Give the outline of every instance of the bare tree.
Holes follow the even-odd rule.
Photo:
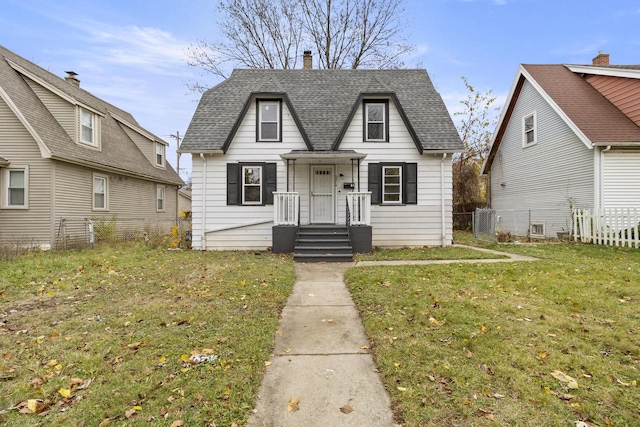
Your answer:
[[[460,136],[465,146],[465,151],[454,156],[453,163],[453,200],[455,212],[470,212],[486,201],[486,186],[480,174],[481,167],[489,151],[492,134],[497,122],[499,108],[493,106],[496,99],[491,90],[482,93],[469,83],[467,78],[461,77],[468,93],[466,98],[460,101],[465,108],[461,111],[453,114],[461,117],[461,121],[457,128]]]
[[[189,64],[216,76],[226,78],[230,70],[236,67],[282,69],[297,68],[303,50],[313,46],[319,59],[318,68],[395,68],[403,66],[403,57],[415,50],[408,43],[403,33],[405,26],[402,20],[404,15],[403,0],[223,0],[219,6],[221,17],[217,27],[220,34],[220,41],[200,40],[192,44],[188,50]],[[192,89],[202,89],[202,85],[194,84]]]

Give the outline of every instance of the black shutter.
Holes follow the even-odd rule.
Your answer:
[[[381,204],[381,168],[379,163],[368,163],[368,189],[371,193],[371,205],[377,205]]]
[[[265,190],[265,194],[263,195],[263,199],[266,205],[273,205],[274,198],[272,193],[277,190],[277,163],[266,163],[264,167],[265,169],[265,186],[263,187]]]
[[[404,166],[403,177],[404,175],[404,193],[405,197],[404,204],[417,204],[417,163],[406,163]]]
[[[239,199],[240,188],[239,183],[240,176],[238,163],[227,163],[227,205],[236,205],[240,204]]]

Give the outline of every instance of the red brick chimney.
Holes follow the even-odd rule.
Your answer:
[[[312,69],[312,55],[310,50],[306,50],[303,54],[303,69]]]
[[[606,54],[601,51],[600,50],[598,54],[594,59],[593,57],[592,64],[595,66],[607,66],[609,65],[609,61],[610,55]]]

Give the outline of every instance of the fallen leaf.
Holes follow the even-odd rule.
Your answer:
[[[408,388],[402,387],[397,387],[398,390],[402,392],[405,392],[407,389]]]
[[[567,383],[567,387],[571,389],[577,389],[578,385],[577,380],[569,376],[558,370],[555,370],[551,372],[552,376],[562,382],[563,382]]]
[[[38,409],[38,400],[36,399],[29,399],[27,402],[27,408],[33,413],[37,413]]]
[[[184,425],[184,421],[180,420],[175,420],[171,425],[171,427],[180,427]]]
[[[295,412],[299,410],[299,407],[300,397],[294,397],[296,398],[291,398],[287,405],[287,410],[290,412]]]
[[[66,398],[70,397],[71,393],[72,392],[68,389],[62,388],[61,387],[58,391],[59,394],[65,398]]]
[[[492,396],[497,399],[501,399],[505,398],[505,395],[499,394],[500,393],[496,393]]]
[[[273,363],[270,361],[265,361],[264,364],[265,366],[269,366]]]
[[[125,416],[128,420],[129,419],[133,418],[136,414],[136,410],[134,408],[128,409],[130,410],[125,411]]]
[[[290,353],[291,351],[291,349],[290,348],[286,348],[285,350],[284,348],[285,353]]]
[[[370,349],[369,348],[369,346],[365,345],[360,346],[360,348],[364,350]]]
[[[353,409],[350,405],[346,404],[344,406],[340,408],[340,411],[345,414],[348,414],[352,412],[353,410]]]
[[[98,426],[99,427],[105,427],[110,424],[110,419],[108,418],[106,418],[102,420]]]

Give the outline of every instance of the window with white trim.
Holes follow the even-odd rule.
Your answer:
[[[242,170],[241,174],[242,180],[242,204],[255,204],[259,205],[262,204],[262,166],[242,166]]]
[[[108,210],[108,178],[105,176],[94,175],[93,180],[93,210]]]
[[[92,145],[96,145],[95,126],[96,119],[95,118],[95,114],[87,110],[80,108],[80,142]]]
[[[364,101],[364,140],[368,142],[384,142],[388,141],[388,101]]]
[[[159,185],[158,185],[156,190],[157,196],[156,194],[157,204],[157,211],[162,212],[165,210],[165,186]]]
[[[27,168],[6,168],[4,177],[5,185],[5,199],[3,205],[7,208],[28,208],[28,177]]]
[[[530,226],[530,236],[533,237],[544,238],[545,236],[545,224],[543,223],[531,223]]]
[[[257,100],[258,110],[258,121],[257,125],[258,141],[268,141],[277,142],[281,141],[281,101],[277,100]]]
[[[165,147],[162,143],[158,142],[156,142],[156,147],[155,154],[156,152],[155,158],[155,162],[156,166],[164,166],[165,152]]]
[[[535,111],[528,115],[524,116],[522,120],[523,136],[523,147],[531,146],[537,143],[537,116]]]
[[[403,199],[402,194],[402,166],[382,166],[382,204],[402,203]]]

